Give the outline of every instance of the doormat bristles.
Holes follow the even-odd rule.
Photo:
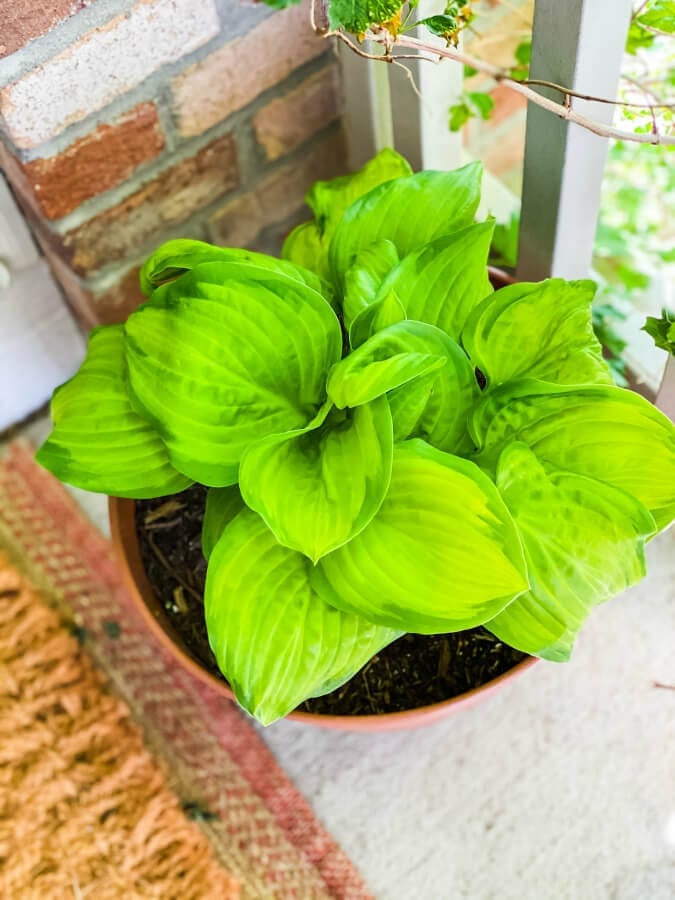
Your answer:
[[[113,900],[159,897],[163,900],[229,900],[373,900],[358,871],[316,817],[250,723],[235,706],[179,668],[150,633],[126,590],[110,545],[91,524],[65,489],[33,460],[33,448],[14,441],[0,458],[0,551],[4,549],[0,611],[0,898],[15,900]]]
[[[107,900],[131,897],[230,900],[239,897],[238,885],[215,859],[207,837],[184,814],[175,795],[168,788],[162,772],[143,745],[141,735],[125,704],[107,690],[103,679],[61,619],[0,551],[0,896],[10,898],[93,898]]]

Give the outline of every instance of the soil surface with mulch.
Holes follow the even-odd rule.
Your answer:
[[[307,701],[299,709],[307,712],[335,715],[367,715],[404,711],[447,700],[489,682],[525,659],[526,655],[505,645],[482,627],[462,632],[431,636],[406,635],[382,650],[345,685],[325,696]],[[202,486],[194,486],[173,497],[136,502],[136,519],[142,558],[150,582],[185,644],[209,671],[221,677],[207,638],[203,607],[203,594],[206,566],[201,547],[201,530],[206,493]]]

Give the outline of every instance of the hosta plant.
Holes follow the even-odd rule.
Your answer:
[[[675,515],[675,429],[669,420],[640,396],[614,386],[591,325],[592,282],[555,279],[492,290],[486,266],[493,223],[475,221],[482,172],[473,164],[453,172],[412,172],[402,157],[385,150],[355,175],[316,184],[306,198],[315,218],[290,234],[280,259],[181,239],[162,245],[145,263],[140,278],[147,300],[125,322],[93,331],[84,366],[52,399],[54,431],[38,453],[39,461],[62,479],[83,488],[135,499],[169,495],[197,482],[209,487],[202,540],[208,567],[205,596],[206,625],[213,652],[241,705],[265,724],[285,715],[306,698],[327,693],[352,677],[377,651],[406,632],[443,633],[482,625],[516,649],[551,660],[567,660],[578,630],[593,607],[639,580],[645,573],[644,544]]]

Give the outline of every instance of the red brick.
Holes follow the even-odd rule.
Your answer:
[[[327,50],[326,41],[315,34],[310,26],[309,1],[305,0],[300,6],[288,8],[266,19],[243,37],[235,39],[191,67],[173,81],[174,104],[180,133],[186,136],[199,134],[236,111],[246,106],[261,93],[282,81],[294,70]]]
[[[310,77],[294,90],[285,95],[274,100],[260,110],[254,118],[253,123],[257,140],[264,147],[268,158],[273,160],[285,155],[303,144],[314,134],[334,121],[339,116],[339,107],[337,75],[333,65]]]
[[[185,220],[199,209],[238,186],[239,180],[235,142],[229,134],[213,141],[194,155],[166,170],[122,202],[91,219],[66,234],[62,239],[61,253],[65,255],[74,271],[79,274],[87,274],[113,261],[137,256],[140,250],[154,235],[161,236],[163,231]]]
[[[221,245],[252,247],[262,229],[282,222],[302,208],[306,191],[316,180],[329,178],[345,172],[346,156],[343,134],[339,133],[325,138],[305,154],[300,162],[289,163],[265,178],[255,190],[225,204],[210,220],[210,229],[213,240]]]
[[[212,0],[141,0],[137,0],[126,11],[85,34],[56,55],[19,76],[17,80],[0,88],[0,108],[5,132],[18,148],[34,148],[49,140],[72,124],[99,110],[143,82],[167,64],[172,64],[218,35],[220,28],[217,8]],[[41,5],[35,0],[30,7]]]
[[[30,41],[44,35],[58,24],[91,4],[94,0],[41,0],[37,3],[33,0],[0,0],[0,22],[1,26],[0,43],[0,57],[14,53]]]
[[[59,155],[53,157],[33,160],[22,167],[34,194],[38,208],[45,218],[54,219],[67,215],[87,200],[121,183],[128,178],[139,165],[157,157],[164,150],[165,141],[154,104],[148,102],[140,104],[111,124],[100,125],[96,130],[73,144]]]
[[[139,280],[139,267],[134,267],[125,274],[117,284],[104,291],[91,295],[91,306],[92,312],[98,324],[111,324],[125,321],[145,298],[140,289]]]

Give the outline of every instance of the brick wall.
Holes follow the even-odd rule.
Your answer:
[[[302,197],[312,181],[342,172],[346,166],[336,66],[331,47],[311,32],[307,2],[280,12],[246,0],[43,0],[0,0],[0,163],[79,321],[87,328],[99,323],[123,320],[141,299],[137,285],[138,265],[153,248],[167,238],[181,236],[275,251],[291,226],[307,216]]]

